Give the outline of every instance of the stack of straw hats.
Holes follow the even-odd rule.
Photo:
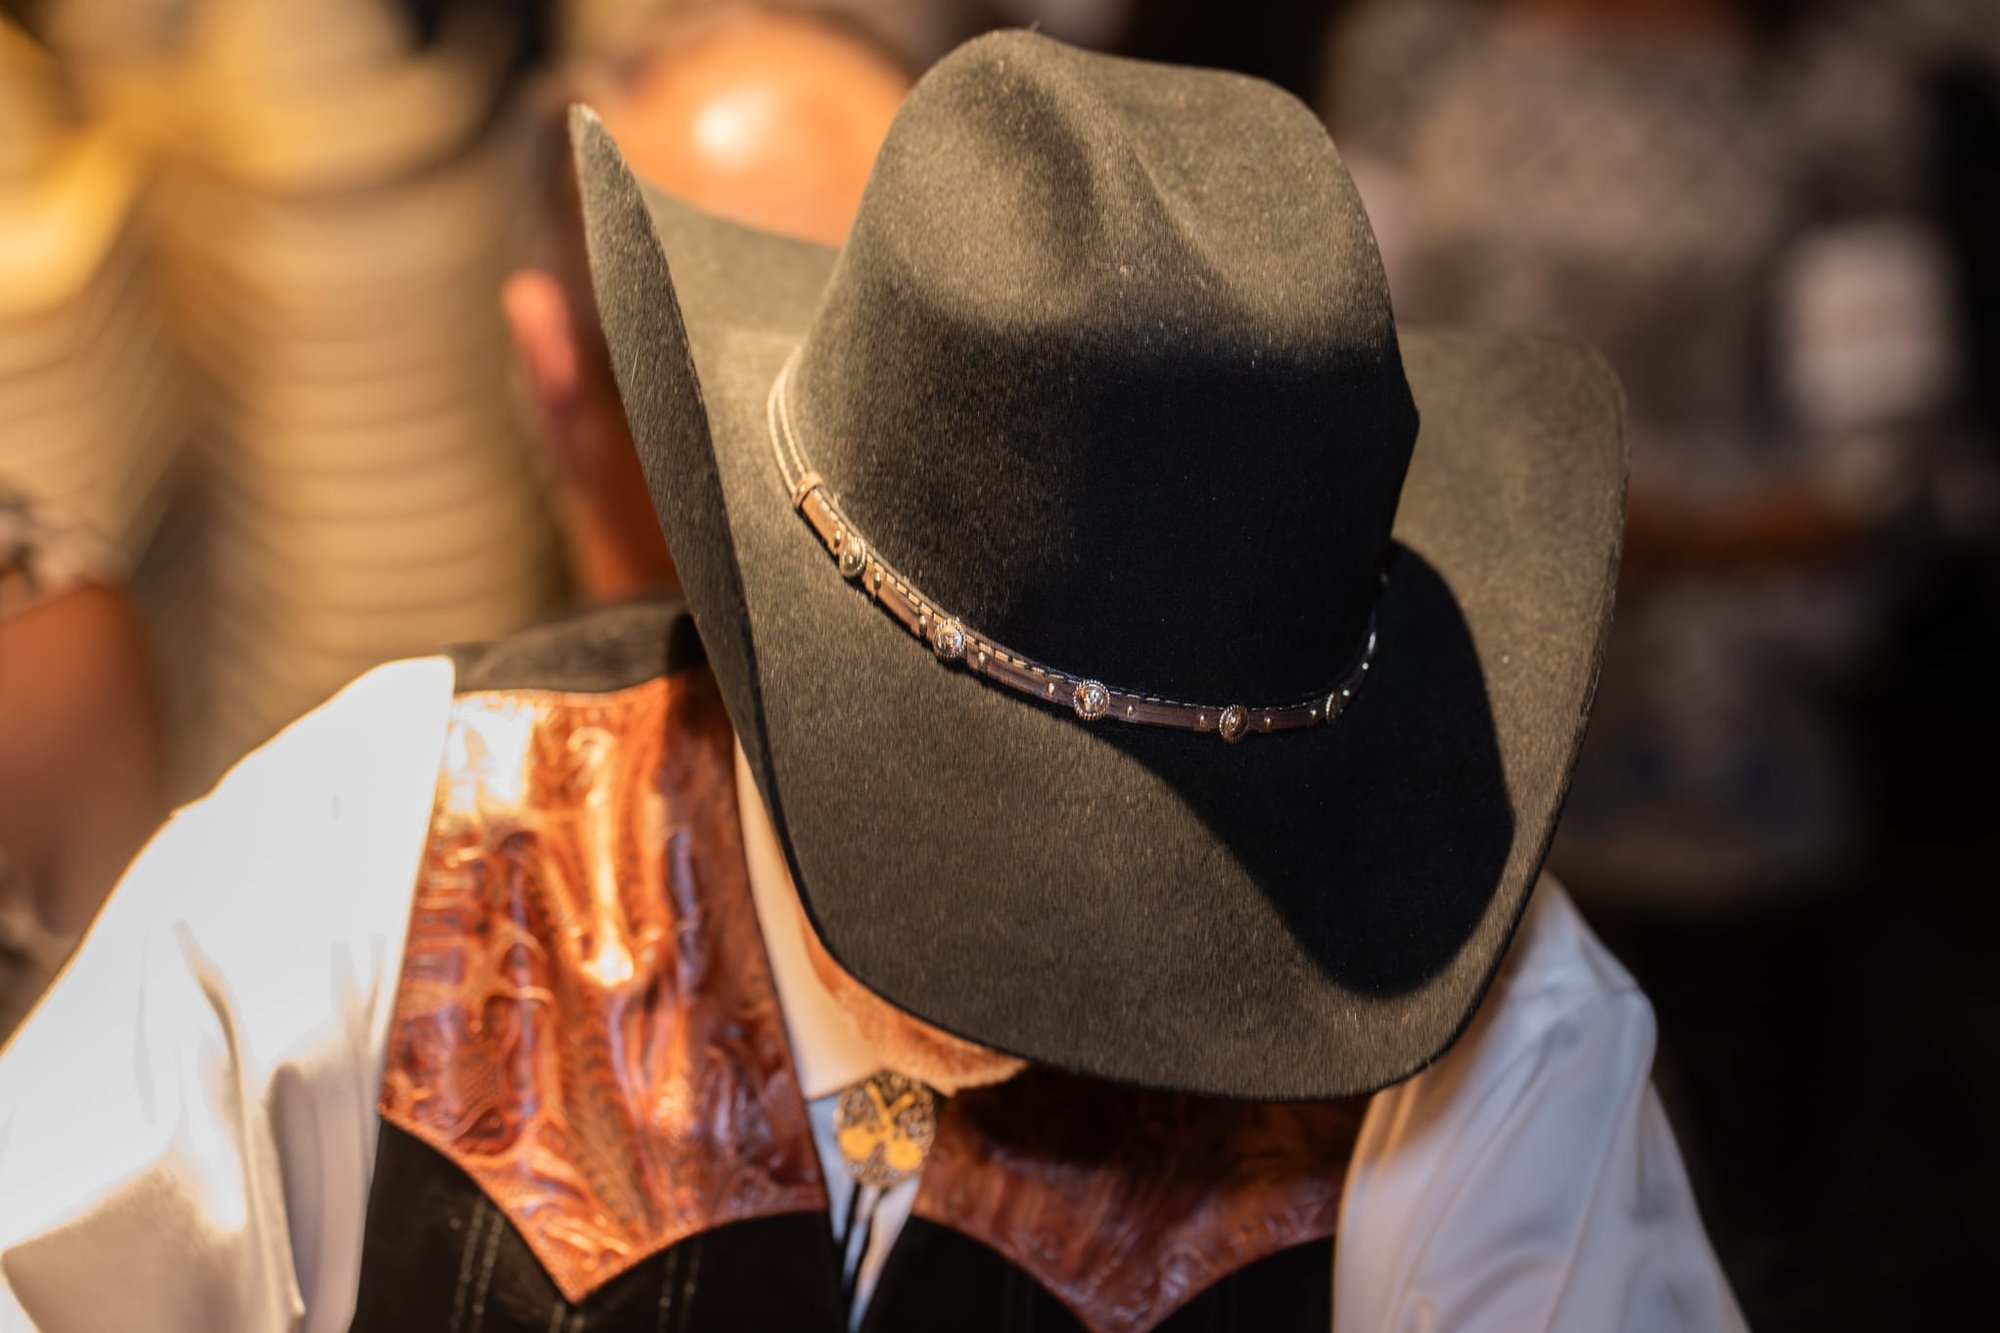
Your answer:
[[[435,47],[418,51],[397,8],[381,0],[211,0],[188,50],[179,148],[162,188],[176,310],[203,372],[213,471],[211,539],[217,741],[224,753],[252,744],[355,674],[382,660],[505,632],[532,618],[551,592],[551,545],[532,452],[522,430],[497,292],[534,205],[522,167],[525,124],[502,104],[513,34],[490,26],[446,30]]]
[[[203,723],[180,741],[185,791],[374,663],[512,631],[547,605],[558,575],[544,489],[515,390],[497,292],[539,204],[526,175],[530,128],[513,97],[521,37],[510,6],[454,4],[435,40],[421,44],[399,0],[151,0],[138,11],[101,0],[56,0],[47,27],[96,116],[142,147],[153,243],[149,266],[163,292],[198,418],[198,511],[205,566],[198,606],[187,604],[185,580],[162,637],[203,644]],[[56,397],[123,403],[112,440],[131,448],[147,401],[93,368]],[[146,468],[92,465],[86,516],[132,503],[109,495],[149,485]],[[99,361],[116,361],[114,340],[87,330]]]
[[[58,64],[15,28],[0,22],[0,481],[54,505],[91,531],[128,566],[144,551],[170,498],[177,457],[190,429],[186,395],[147,262],[138,161],[128,145],[106,127],[85,125]]]

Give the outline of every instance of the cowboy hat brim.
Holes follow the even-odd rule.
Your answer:
[[[839,964],[896,1007],[960,1036],[1069,1072],[1194,1093],[1279,1100],[1359,1096],[1404,1078],[1439,1057],[1470,1019],[1521,916],[1556,822],[1592,695],[1615,584],[1626,466],[1621,394],[1600,357],[1567,339],[1405,331],[1401,351],[1423,423],[1402,497],[1372,674],[1337,724],[1228,746],[1209,736],[1078,720],[943,666],[841,576],[789,504],[766,424],[771,384],[806,332],[838,252],[718,220],[638,184],[596,116],[579,108],[571,123],[597,301],[640,456],[697,625],[814,929]]]

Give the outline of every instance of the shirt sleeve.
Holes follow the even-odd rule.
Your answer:
[[[1743,1330],[1745,1325],[1703,1229],[1670,1127],[1650,1083],[1655,1029],[1647,1000],[1592,936],[1558,886],[1545,882],[1487,1004],[1459,1045],[1433,1069],[1377,1097],[1371,1105],[1351,1170],[1336,1264],[1336,1327],[1343,1333],[1678,1333]]]
[[[412,891],[448,718],[452,672],[443,658],[395,664],[370,674],[239,764],[212,793],[177,814],[132,865],[56,985],[0,1055],[0,1333],[77,1330],[344,1330],[350,1316],[375,1137],[377,1085]]]

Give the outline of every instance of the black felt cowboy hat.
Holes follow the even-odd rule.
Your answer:
[[[597,299],[656,507],[730,712],[816,930],[841,965],[896,1006],[949,1031],[1066,1071],[1191,1092],[1283,1100],[1360,1095],[1434,1061],[1464,1027],[1495,970],[1543,861],[1584,725],[1612,600],[1626,469],[1619,391],[1599,358],[1567,340],[1395,328],[1378,253],[1351,180],[1313,115],[1277,88],[1238,76],[1101,57],[1018,31],[975,40],[942,62],[913,90],[886,140],[846,247],[830,250],[723,223],[636,183],[600,122],[579,110],[572,127]]]

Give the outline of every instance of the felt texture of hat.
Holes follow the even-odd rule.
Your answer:
[[[1461,1032],[1490,982],[1540,869],[1586,719],[1614,589],[1626,470],[1621,395],[1600,357],[1567,339],[1395,329],[1373,239],[1346,171],[1311,113],[1274,87],[1241,77],[1089,55],[1027,33],[1001,33],[963,46],[919,82],[889,133],[848,243],[839,253],[719,221],[639,185],[596,117],[580,108],[571,124],[599,308],[653,498],[712,664],[815,931],[841,966],[894,1005],[950,1032],[1070,1072],[1203,1094],[1294,1100],[1365,1094],[1422,1069]],[[790,504],[767,424],[771,386],[791,360],[802,447],[874,549],[979,634],[1061,670],[1189,700],[1271,706],[1300,702],[1340,680],[1373,618],[1380,644],[1366,682],[1336,723],[1225,744],[1218,736],[1078,719],[940,661],[842,575]]]

